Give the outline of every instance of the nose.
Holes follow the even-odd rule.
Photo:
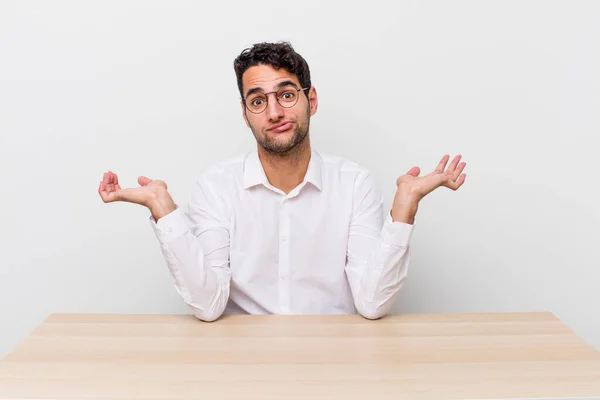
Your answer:
[[[282,107],[277,100],[275,92],[271,95],[273,96],[268,99],[266,112],[268,117],[270,121],[276,121],[280,120],[283,116],[284,112]]]

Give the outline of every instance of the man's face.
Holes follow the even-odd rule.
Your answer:
[[[307,89],[310,100],[310,103],[303,90],[295,91],[302,88],[297,77],[283,69],[277,70],[267,65],[257,65],[246,70],[242,78],[244,96],[249,104],[258,95],[264,99],[264,93],[278,92],[284,95],[280,101],[285,104],[285,99],[296,93],[297,101],[292,107],[286,108],[277,101],[275,93],[268,93],[266,107],[262,112],[256,114],[246,109],[242,101],[242,112],[247,125],[252,131],[259,145],[270,153],[285,154],[302,142],[308,135],[310,118],[317,110],[317,96],[314,88]],[[260,98],[254,101],[255,106],[262,104]]]

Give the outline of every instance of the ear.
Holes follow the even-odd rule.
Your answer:
[[[317,112],[318,106],[318,98],[316,90],[314,86],[313,86],[309,89],[309,93],[308,95],[310,103],[310,115],[312,116]]]
[[[244,105],[243,101],[240,101],[240,105],[241,104],[243,118],[248,128],[250,128],[250,125],[247,118],[245,105]]]

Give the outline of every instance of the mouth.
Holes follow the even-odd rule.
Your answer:
[[[282,133],[292,128],[293,124],[292,122],[285,122],[268,129],[270,131],[277,133]]]

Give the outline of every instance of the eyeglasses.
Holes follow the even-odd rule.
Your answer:
[[[268,100],[268,96],[270,93],[274,93],[277,101],[283,108],[291,108],[297,103],[299,96],[299,92],[309,89],[309,87],[298,89],[291,86],[281,88],[277,91],[265,93],[259,92],[251,94],[242,100],[247,110],[255,114],[262,113],[267,108]]]

